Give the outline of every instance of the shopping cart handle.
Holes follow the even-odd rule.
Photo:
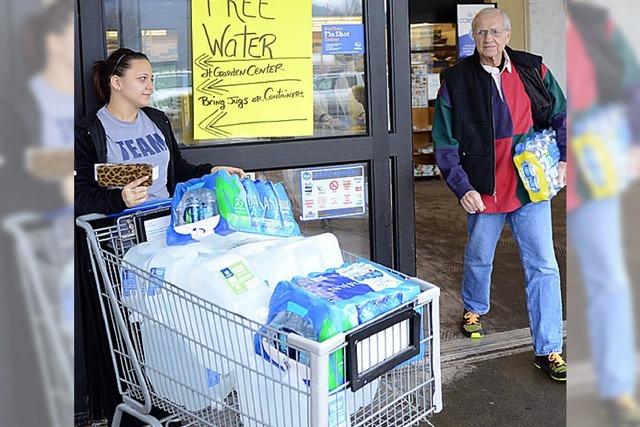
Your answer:
[[[368,326],[346,335],[347,347],[346,363],[347,367],[347,377],[354,392],[408,360],[420,353],[421,316],[412,307],[409,307],[390,316],[384,317]]]

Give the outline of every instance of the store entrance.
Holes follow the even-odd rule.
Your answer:
[[[441,290],[441,326],[443,341],[464,339],[459,330],[463,310],[460,289],[463,274],[464,252],[467,239],[467,215],[446,183],[436,165],[432,135],[432,128],[435,102],[440,84],[441,73],[459,61],[458,4],[466,3],[471,8],[481,8],[492,5],[479,2],[459,2],[437,1],[427,3],[413,0],[409,4],[411,59],[412,100],[412,151],[415,199],[416,265],[417,276],[438,285]],[[491,312],[483,320],[483,324],[491,334],[528,328],[528,321],[524,289],[524,273],[520,261],[518,248],[509,227],[505,226],[496,249],[492,280]],[[553,201],[552,206],[554,241],[557,259],[561,269],[561,280],[565,283],[565,263],[566,259],[564,218],[565,192],[561,192]],[[526,42],[524,32],[514,29],[511,45],[517,49],[525,49]],[[514,8],[508,11],[513,23],[525,21],[524,8]]]

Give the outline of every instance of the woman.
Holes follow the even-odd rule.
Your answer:
[[[77,215],[94,212],[105,213],[118,212],[145,202],[170,197],[178,183],[223,169],[243,177],[244,173],[241,169],[225,166],[213,167],[209,164],[193,165],[183,159],[180,152],[168,118],[161,111],[148,107],[153,89],[152,67],[145,54],[120,47],[104,61],[97,61],[93,68],[93,81],[96,94],[104,106],[86,116],[77,123],[75,129],[75,210]],[[121,189],[108,189],[99,186],[94,178],[94,165],[101,163],[146,163],[158,168],[159,174],[150,187],[142,185],[146,177],[133,182]]]
[[[209,164],[192,165],[182,158],[168,118],[161,111],[148,107],[153,89],[152,67],[145,54],[122,48],[117,50],[105,60],[97,62],[93,68],[94,89],[103,107],[81,119],[75,126],[75,215],[90,213],[115,213],[151,200],[170,197],[174,191],[176,184],[221,169],[244,176],[242,169],[227,167],[213,167]],[[83,371],[76,365],[76,379],[81,378],[76,384],[85,385],[89,400],[88,410],[92,419],[111,418],[116,405],[121,401],[109,357],[108,334],[104,328],[99,308],[100,304],[91,273],[85,268],[88,264],[86,240],[76,235],[76,267],[75,276],[80,319],[81,331],[76,330],[76,339],[86,364]],[[150,187],[140,185],[146,178],[133,182],[121,189],[101,188],[94,179],[94,165],[99,163],[145,163],[158,166],[159,174]]]

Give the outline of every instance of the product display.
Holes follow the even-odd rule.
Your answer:
[[[275,330],[297,333],[310,339],[321,342],[340,332],[346,332],[361,324],[373,319],[418,295],[420,291],[418,286],[405,280],[374,263],[364,261],[328,270],[322,273],[313,273],[307,277],[295,277],[288,281],[281,281],[277,286],[270,300],[268,325]],[[280,366],[289,364],[287,349],[280,344],[277,337],[272,337],[275,345],[267,339],[256,337],[256,351]],[[330,356],[330,369],[329,376],[330,390],[334,389],[344,382],[344,362],[342,353],[338,352]],[[273,352],[274,347],[286,357]],[[306,360],[297,360],[305,365]]]
[[[290,202],[283,185],[260,180],[252,181],[248,178],[240,180],[237,175],[230,175],[225,171],[221,171],[216,174],[215,186],[222,220],[216,230],[217,234],[225,234],[235,231],[239,231],[284,237],[297,236],[301,234],[299,227],[294,218]]]
[[[563,186],[559,181],[558,168],[557,168],[560,158],[560,154],[555,137],[555,131],[548,130],[544,130],[531,136],[527,140],[516,145],[515,149],[514,162],[523,183],[532,201],[537,202],[551,199],[560,191]]]
[[[171,204],[171,221],[166,233],[166,245],[181,245],[203,239],[205,237],[214,234],[220,221],[219,204],[217,198],[215,184],[216,174],[201,177],[177,184]]]
[[[601,107],[578,119],[573,127],[573,136],[571,146],[578,169],[586,184],[586,188],[595,199],[614,196],[625,190],[629,185],[632,178],[628,162],[628,155],[631,144],[631,133],[626,111],[622,106],[613,105],[605,108]]]
[[[300,229],[294,218],[292,208],[283,185],[259,180],[253,181],[247,178],[242,180],[236,175],[231,175],[224,170],[178,184],[173,197],[171,223],[167,233],[167,245],[179,245],[202,239],[213,234],[226,235],[237,231],[279,237],[301,236]]]
[[[246,253],[247,248],[239,247],[232,251],[245,251],[245,255],[253,268],[273,289],[282,280],[288,280],[296,276],[306,276],[314,272],[323,271],[341,266],[344,262],[337,238],[332,233],[325,233],[310,237],[281,239],[264,248],[265,252]]]
[[[365,260],[355,263],[345,263],[337,238],[331,232],[308,237],[301,236],[283,185],[262,181],[240,180],[235,176],[219,173],[179,185],[172,203],[171,227],[167,231],[167,243],[171,232],[180,238],[182,227],[197,227],[217,216],[219,221],[213,233],[183,234],[181,244],[166,245],[164,240],[145,242],[131,248],[124,257],[124,261],[161,280],[147,279],[132,267],[122,269],[122,298],[131,320],[139,322],[149,380],[158,394],[191,410],[201,410],[209,406],[221,410],[228,393],[236,390],[243,426],[256,425],[255,419],[269,421],[283,427],[307,427],[308,405],[297,397],[306,391],[313,380],[309,374],[309,354],[287,346],[287,335],[293,333],[320,342],[372,320],[414,298],[419,292],[418,286],[380,265]],[[352,391],[337,392],[346,380],[345,351],[341,349],[329,355],[329,392],[336,392],[330,399],[329,425],[350,424],[350,414],[373,401],[380,381],[374,380],[356,396]],[[213,305],[205,313],[189,309],[183,302],[195,297]],[[259,402],[271,401],[266,414]],[[231,223],[247,231],[230,229]],[[218,306],[225,315],[215,315]],[[191,384],[189,390],[180,384]],[[279,392],[272,392],[275,383]]]
[[[148,288],[148,282],[140,273],[133,270],[128,265],[135,267],[144,272],[148,271],[148,263],[165,245],[164,240],[156,240],[149,242],[144,242],[134,246],[128,250],[123,259],[123,266],[121,270],[122,290],[122,296],[125,306],[131,309],[130,314],[131,321],[140,321],[140,314],[145,312],[145,298]]]

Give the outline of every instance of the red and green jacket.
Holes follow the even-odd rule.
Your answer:
[[[531,201],[513,163],[514,147],[535,132],[531,103],[520,75],[525,72],[538,75],[551,98],[551,106],[545,125],[556,130],[562,161],[566,161],[566,100],[559,85],[539,56],[506,48],[512,65],[510,71],[501,72],[502,98],[492,77],[482,66],[477,52],[445,72],[436,102],[433,127],[433,133],[436,161],[448,185],[459,199],[468,191],[475,190],[480,193],[486,208],[485,213],[511,212]]]
[[[606,8],[575,2],[569,2],[568,6],[567,35],[567,64],[569,103],[569,129],[589,114],[604,109],[611,105],[620,105],[625,107],[627,112],[627,120],[634,147],[640,146],[640,70],[640,66],[629,42],[610,18]],[[569,161],[567,169],[567,211],[571,211],[594,198],[572,160],[573,150],[569,150]],[[569,145],[573,147],[577,135],[570,135]]]

